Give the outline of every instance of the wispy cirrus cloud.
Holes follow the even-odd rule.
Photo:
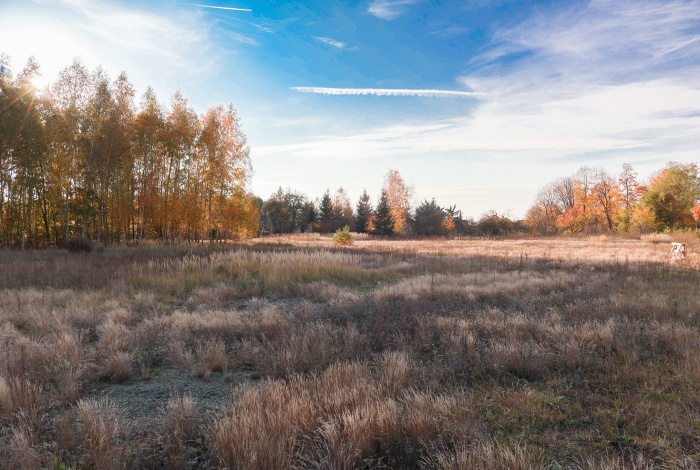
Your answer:
[[[700,55],[700,10],[696,2],[691,0],[642,1],[624,0],[591,0],[585,8],[573,7],[550,13],[541,13],[512,28],[500,30],[494,36],[494,47],[473,60],[473,64],[491,64],[513,53],[526,52],[533,57],[524,65],[530,66],[552,67],[556,72],[581,81],[614,83],[631,81],[667,75],[670,70],[686,70],[697,68]]]
[[[341,41],[335,40],[331,38],[325,37],[314,37],[314,39],[320,42],[331,46],[336,48],[341,49],[345,48],[347,45],[346,43]]]
[[[464,34],[470,30],[468,28],[458,25],[450,25],[450,26],[438,28],[431,33],[432,35],[437,36],[443,38],[450,38]]]
[[[202,4],[186,4],[189,6],[193,6],[203,8],[215,9],[220,10],[233,11],[252,12],[252,10],[250,9],[245,8],[227,7],[208,5]]]
[[[532,136],[558,133],[629,142],[624,151],[612,144],[608,148],[590,149],[593,158],[599,158],[602,164],[614,159],[646,158],[653,153],[657,159],[683,158],[700,141],[699,118],[692,110],[700,111],[700,86],[695,79],[700,72],[700,12],[696,2],[683,0],[652,1],[612,0],[593,0],[581,10],[580,6],[537,15],[514,27],[496,32],[494,47],[475,60],[482,70],[460,78],[463,84],[477,91],[499,93],[476,110],[470,120],[479,125],[489,121],[502,122],[508,129],[529,128]],[[580,149],[563,149],[558,156],[561,160],[584,158]],[[506,59],[512,53],[526,53],[526,58],[511,62]]]
[[[470,63],[470,71],[457,80],[477,97],[460,117],[449,119],[427,116],[387,125],[358,125],[303,139],[295,139],[283,145],[256,147],[256,154],[292,156],[303,159],[370,159],[374,162],[421,160],[425,158],[449,158],[451,167],[477,168],[481,184],[489,184],[506,170],[514,182],[528,174],[528,186],[515,190],[508,196],[514,208],[522,215],[534,196],[535,188],[547,181],[574,171],[583,165],[602,166],[615,173],[625,161],[632,163],[641,175],[648,175],[670,161],[696,161],[700,140],[700,13],[696,2],[683,0],[594,0],[585,4],[569,5],[539,13],[510,28],[495,31],[491,45]],[[330,94],[371,94],[363,89],[329,89],[310,87],[296,91]],[[458,170],[444,175],[445,185],[470,184],[457,179]],[[415,186],[431,185],[428,179],[421,183],[422,175],[432,170],[423,166],[416,176]],[[421,95],[421,90],[406,91],[407,95]],[[392,96],[395,91],[385,90],[380,93]],[[467,210],[470,202],[461,198]]]
[[[476,98],[482,96],[482,93],[448,90],[426,89],[393,89],[371,88],[338,88],[316,87],[291,87],[292,90],[304,93],[309,93],[329,95],[365,95],[384,96],[425,97],[448,98],[446,97],[465,98]]]
[[[603,164],[634,158],[665,160],[691,155],[700,142],[700,84],[695,79],[700,73],[700,10],[695,2],[684,0],[653,1],[623,0],[594,0],[586,4],[541,13],[511,28],[497,31],[491,48],[475,60],[477,71],[459,78],[464,87],[473,91],[294,87],[295,91],[333,95],[425,96],[479,98],[475,106],[461,118],[379,128],[342,136],[322,136],[286,149],[300,156],[326,155],[332,148],[363,148],[365,157],[388,155],[397,152],[516,152],[526,159],[535,158],[561,162],[591,159]],[[506,57],[516,52],[528,52],[524,58],[511,62]]]
[[[369,13],[381,19],[387,20],[389,21],[394,19],[401,15],[405,10],[406,6],[418,3],[420,0],[374,0],[367,9]]]
[[[255,46],[260,46],[259,42],[254,38],[243,34],[231,31],[227,31],[223,33],[223,34],[230,39],[239,43],[244,44]]]

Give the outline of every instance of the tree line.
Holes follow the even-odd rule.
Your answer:
[[[417,205],[413,203],[414,188],[406,183],[397,170],[391,168],[385,176],[380,194],[375,204],[365,189],[354,206],[342,186],[333,194],[328,190],[314,202],[305,194],[293,190],[280,188],[265,201],[261,201],[261,232],[266,233],[317,232],[328,233],[341,229],[346,226],[356,232],[386,236],[400,234],[424,236],[441,235],[455,236],[462,235],[503,235],[525,231],[521,223],[499,215],[493,211],[484,214],[477,223],[471,218],[464,218],[461,211],[454,206],[442,207],[433,199],[425,200]]]
[[[412,207],[413,188],[405,183],[398,171],[392,169],[385,175],[382,190],[374,207],[366,190],[354,206],[341,186],[333,196],[328,189],[316,203],[301,193],[280,188],[266,201],[261,202],[262,232],[283,233],[314,231],[324,233],[331,232],[347,226],[359,233],[365,232],[380,235],[408,234],[421,236],[440,235],[495,236],[521,233],[539,235],[620,232],[642,233],[696,229],[700,220],[700,181],[697,164],[671,162],[646,181],[640,181],[632,166],[626,163],[619,174],[612,175],[602,168],[581,167],[573,176],[558,178],[541,188],[523,220],[512,220],[493,211],[483,214],[478,221],[464,217],[455,206],[441,207],[433,200],[426,200]]]
[[[42,89],[34,85],[40,67],[32,58],[17,75],[11,74],[8,56],[0,56],[0,245],[40,246],[46,244],[63,244],[76,234],[104,243],[122,243],[156,238],[170,240],[198,240],[204,238],[229,238],[256,234],[260,208],[247,189],[252,171],[247,143],[234,106],[214,106],[201,115],[195,113],[181,92],[175,92],[167,108],[161,104],[152,89],[148,88],[137,106],[134,88],[124,72],[113,82],[101,68],[89,72],[77,59],[61,71],[56,81]]]
[[[602,169],[583,167],[571,176],[560,178],[547,184],[538,192],[535,202],[526,214],[524,225],[534,234],[549,235],[563,233],[571,234],[619,231],[641,233],[697,229],[700,216],[700,181],[697,164],[670,162],[647,181],[639,181],[638,176],[631,165],[626,163],[618,175],[612,175]]]

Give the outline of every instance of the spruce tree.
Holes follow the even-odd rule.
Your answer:
[[[387,192],[383,188],[375,214],[374,223],[374,229],[373,233],[379,235],[392,235],[394,232],[394,219],[387,201]]]
[[[312,224],[314,224],[317,220],[319,215],[313,202],[308,202],[307,207],[307,215],[308,213],[307,223]]]
[[[320,202],[319,208],[320,212],[321,232],[326,232],[330,231],[334,219],[332,199],[328,189],[324,194]]]
[[[358,201],[357,206],[356,213],[357,215],[355,231],[359,233],[365,233],[367,230],[367,225],[372,214],[372,208],[369,195],[365,189],[362,195]]]
[[[419,235],[435,235],[443,230],[443,221],[445,218],[445,211],[432,199],[430,202],[426,200],[417,207],[415,213],[415,232]]]

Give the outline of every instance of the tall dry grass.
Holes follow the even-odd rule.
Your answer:
[[[458,438],[462,427],[467,426],[473,418],[466,406],[467,397],[444,397],[411,390],[411,360],[403,354],[389,353],[382,356],[375,374],[367,365],[359,363],[340,363],[329,367],[324,373],[310,377],[295,376],[286,381],[268,381],[258,388],[242,390],[235,398],[226,415],[215,422],[212,431],[215,439],[218,464],[226,468],[258,468],[281,469],[297,466],[317,468],[355,468],[368,464],[399,465],[403,462],[415,463],[431,437],[450,442]]]
[[[700,358],[700,306],[697,246],[689,239],[690,259],[680,263],[666,262],[668,240],[615,238],[530,240],[379,241],[360,236],[351,248],[333,249],[326,237],[281,238],[277,244],[220,247],[111,249],[81,257],[65,257],[60,253],[0,253],[0,272],[5,265],[17,276],[0,285],[0,459],[22,469],[59,464],[80,468],[192,468],[217,465],[222,468],[553,468],[696,468],[700,451]],[[168,367],[212,388],[226,376],[236,392],[226,409],[212,409],[209,397],[194,386],[185,397],[171,398],[147,425],[126,411],[133,403],[99,401],[100,391],[125,389],[156,379]],[[58,269],[79,271],[57,279]]]
[[[97,468],[109,470],[123,467],[121,460],[123,450],[120,447],[119,437],[120,429],[119,410],[113,403],[106,399],[98,400],[90,400],[78,401],[77,409],[84,439],[84,461],[87,466]]]

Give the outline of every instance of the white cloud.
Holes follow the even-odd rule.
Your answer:
[[[637,148],[637,152],[619,152],[621,147],[615,145],[602,149],[601,159],[622,158],[654,152],[659,160],[669,160],[677,153],[683,154],[700,140],[697,117],[690,110],[700,111],[700,87],[695,78],[700,71],[700,12],[696,2],[684,1],[651,2],[598,0],[590,3],[584,11],[574,7],[551,15],[540,15],[512,29],[499,32],[496,37],[500,44],[476,60],[483,62],[487,71],[462,77],[462,84],[493,95],[494,99],[484,102],[471,118],[478,127],[495,120],[508,129],[528,129],[532,136],[553,134],[608,139],[632,144],[623,148]],[[527,52],[527,58],[503,66],[494,60],[513,52]],[[566,157],[577,152],[573,149],[561,155]]]
[[[237,42],[242,44],[246,44],[254,46],[259,46],[259,42],[256,39],[246,35],[235,32],[230,31],[226,31],[222,34]]]
[[[336,48],[341,49],[345,48],[347,45],[346,43],[332,39],[333,38],[323,37],[313,37],[318,41]]]
[[[443,38],[450,38],[461,35],[469,31],[469,28],[457,25],[451,25],[446,27],[442,27],[431,32],[432,35],[437,36]]]
[[[394,153],[451,152],[505,152],[519,154],[524,161],[532,158],[556,161],[573,161],[586,158],[614,164],[623,159],[653,157],[663,162],[687,154],[700,143],[700,84],[695,79],[700,71],[700,11],[694,2],[680,1],[642,3],[600,0],[591,3],[584,12],[573,8],[536,17],[512,29],[498,32],[494,50],[485,52],[477,61],[485,64],[481,72],[461,77],[462,85],[476,92],[454,91],[295,87],[296,91],[334,95],[445,96],[480,98],[470,113],[460,118],[372,129],[341,136],[324,136],[293,144],[284,149],[299,156],[318,157],[332,154],[339,158],[386,156]],[[495,60],[510,51],[529,51],[527,58],[504,64]]]
[[[232,11],[253,12],[251,11],[253,10],[244,8],[226,7],[208,5],[198,4],[188,4],[186,5],[193,6],[203,8],[216,9],[223,10]]]
[[[697,69],[700,52],[699,43],[700,10],[696,1],[680,0],[661,1],[607,0],[593,0],[586,8],[572,7],[556,13],[540,14],[514,28],[500,31],[494,38],[500,45],[483,56],[487,62],[514,52],[527,52],[534,55],[531,63],[542,66],[546,64],[555,68],[558,72],[588,80],[609,82],[638,80],[653,76],[665,75],[669,67],[677,69]]]
[[[507,194],[518,213],[523,215],[538,186],[552,179],[575,172],[581,165],[602,166],[615,173],[628,161],[645,177],[670,161],[697,161],[700,139],[700,11],[696,2],[675,0],[667,1],[600,1],[542,13],[510,29],[496,32],[492,46],[470,64],[476,71],[458,78],[462,86],[479,94],[479,100],[469,102],[463,116],[453,119],[426,118],[373,127],[360,125],[305,139],[295,138],[284,145],[255,147],[255,155],[283,155],[289,158],[341,161],[372,160],[362,168],[400,161],[408,174],[414,169],[417,187],[434,185],[425,175],[444,167],[445,188],[496,183],[508,171],[512,191]],[[493,204],[471,200],[475,193],[448,191],[458,206],[475,214]],[[308,89],[299,91],[333,94],[364,94],[363,89]],[[517,188],[518,180],[528,185]],[[435,165],[426,165],[427,158]]]
[[[374,0],[370,5],[368,9],[369,13],[381,19],[388,20],[392,20],[398,17],[404,12],[404,7],[410,5],[418,3],[419,0]]]
[[[448,97],[467,98],[481,97],[482,93],[446,90],[424,89],[388,89],[366,88],[335,88],[313,87],[291,87],[292,90],[304,93],[309,93],[329,95],[364,95],[387,96],[433,97],[444,98]]]

